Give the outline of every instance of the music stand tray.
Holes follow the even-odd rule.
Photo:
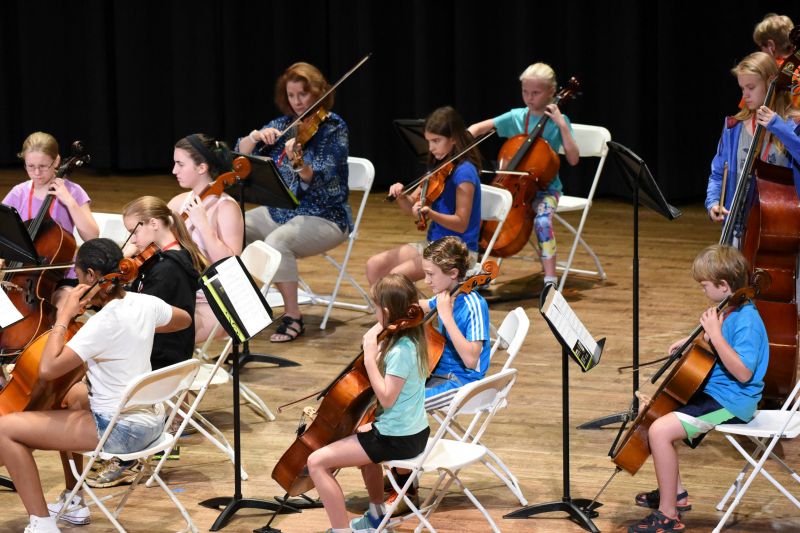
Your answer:
[[[424,136],[424,131],[425,119],[396,119],[392,121],[396,132],[414,154],[418,161],[424,165],[426,163],[429,152],[427,141]]]
[[[10,261],[16,261],[26,264],[40,264],[38,254],[28,231],[16,209],[10,206],[0,204],[0,248],[0,258]]]
[[[235,157],[244,157],[251,162],[251,170],[247,178],[240,181],[227,189],[228,194],[238,198],[242,201],[255,204],[287,209],[295,209],[299,204],[299,200],[284,181],[273,159],[251,155],[232,152]]]

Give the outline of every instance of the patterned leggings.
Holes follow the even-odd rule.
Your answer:
[[[532,209],[535,213],[534,224],[534,229],[539,246],[542,259],[549,259],[556,256],[556,242],[553,230],[553,216],[556,210],[561,193],[557,191],[553,191],[547,190],[538,192],[532,204]]]

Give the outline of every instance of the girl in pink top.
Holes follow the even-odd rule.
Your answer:
[[[173,172],[180,186],[190,190],[171,199],[168,205],[174,213],[189,215],[185,223],[193,239],[210,263],[242,252],[244,225],[240,207],[234,199],[225,193],[220,196],[210,195],[200,201],[199,194],[220,174],[229,170],[231,165],[231,152],[225,144],[203,134],[192,134],[178,141],[175,146]],[[217,321],[202,292],[198,291],[195,313],[195,342],[205,341]],[[220,328],[217,336],[224,336],[224,331]]]

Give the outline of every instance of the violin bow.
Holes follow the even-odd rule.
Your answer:
[[[365,56],[354,66],[349,70],[335,83],[315,101],[313,105],[310,106],[288,126],[277,135],[276,140],[290,131],[307,116],[329,95],[343,82],[358,69],[371,57],[372,53],[371,52]]]
[[[438,165],[434,168],[409,184],[403,189],[402,194],[408,194],[413,191],[416,187],[426,179],[435,174],[447,165],[453,162],[471,150],[496,133],[496,129],[492,128],[491,130],[458,153],[447,160]],[[397,197],[387,195],[384,201],[394,201]]]

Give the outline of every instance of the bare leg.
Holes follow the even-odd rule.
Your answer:
[[[380,464],[370,463],[361,467],[362,474],[368,493],[370,502],[378,505],[382,504],[384,499],[383,482],[383,470]]]
[[[197,302],[195,309],[194,319],[195,325],[195,343],[201,343],[206,341],[211,331],[218,322],[210,306],[207,302]],[[223,338],[226,334],[223,328],[218,328],[214,338]]]
[[[413,281],[417,281],[424,278],[424,274],[422,270],[421,256],[415,247],[408,245],[404,245],[397,248],[382,252],[371,257],[367,260],[366,271],[367,279],[370,285],[374,285],[381,278],[390,273],[401,273],[406,275]]]
[[[648,433],[649,442],[659,487],[660,499],[659,510],[666,516],[673,519],[677,517],[676,498],[679,481],[678,456],[674,445],[674,441],[685,439],[687,435],[678,417],[671,413],[656,420],[651,426]]]
[[[289,317],[296,319],[301,319],[302,317],[298,301],[298,282],[293,281],[289,282],[275,282],[274,284],[282,296],[284,303],[284,314]],[[281,342],[291,340],[295,335],[293,331],[292,334],[284,334],[276,333],[271,336],[272,342]],[[295,325],[298,329],[300,327]]]
[[[336,469],[344,467],[369,465],[371,462],[355,435],[351,435],[316,451],[309,456],[308,463],[308,469],[333,528],[349,528],[349,521],[342,490],[332,473]],[[370,498],[372,501],[372,492],[374,488],[370,490]],[[381,502],[383,498],[378,498],[376,503]]]
[[[95,448],[98,442],[95,422],[90,411],[59,410],[61,411],[35,411],[14,413],[0,417],[0,461],[5,464],[28,514],[41,517],[49,516],[36,464],[32,454],[33,449],[66,451],[71,450],[90,450]]]

